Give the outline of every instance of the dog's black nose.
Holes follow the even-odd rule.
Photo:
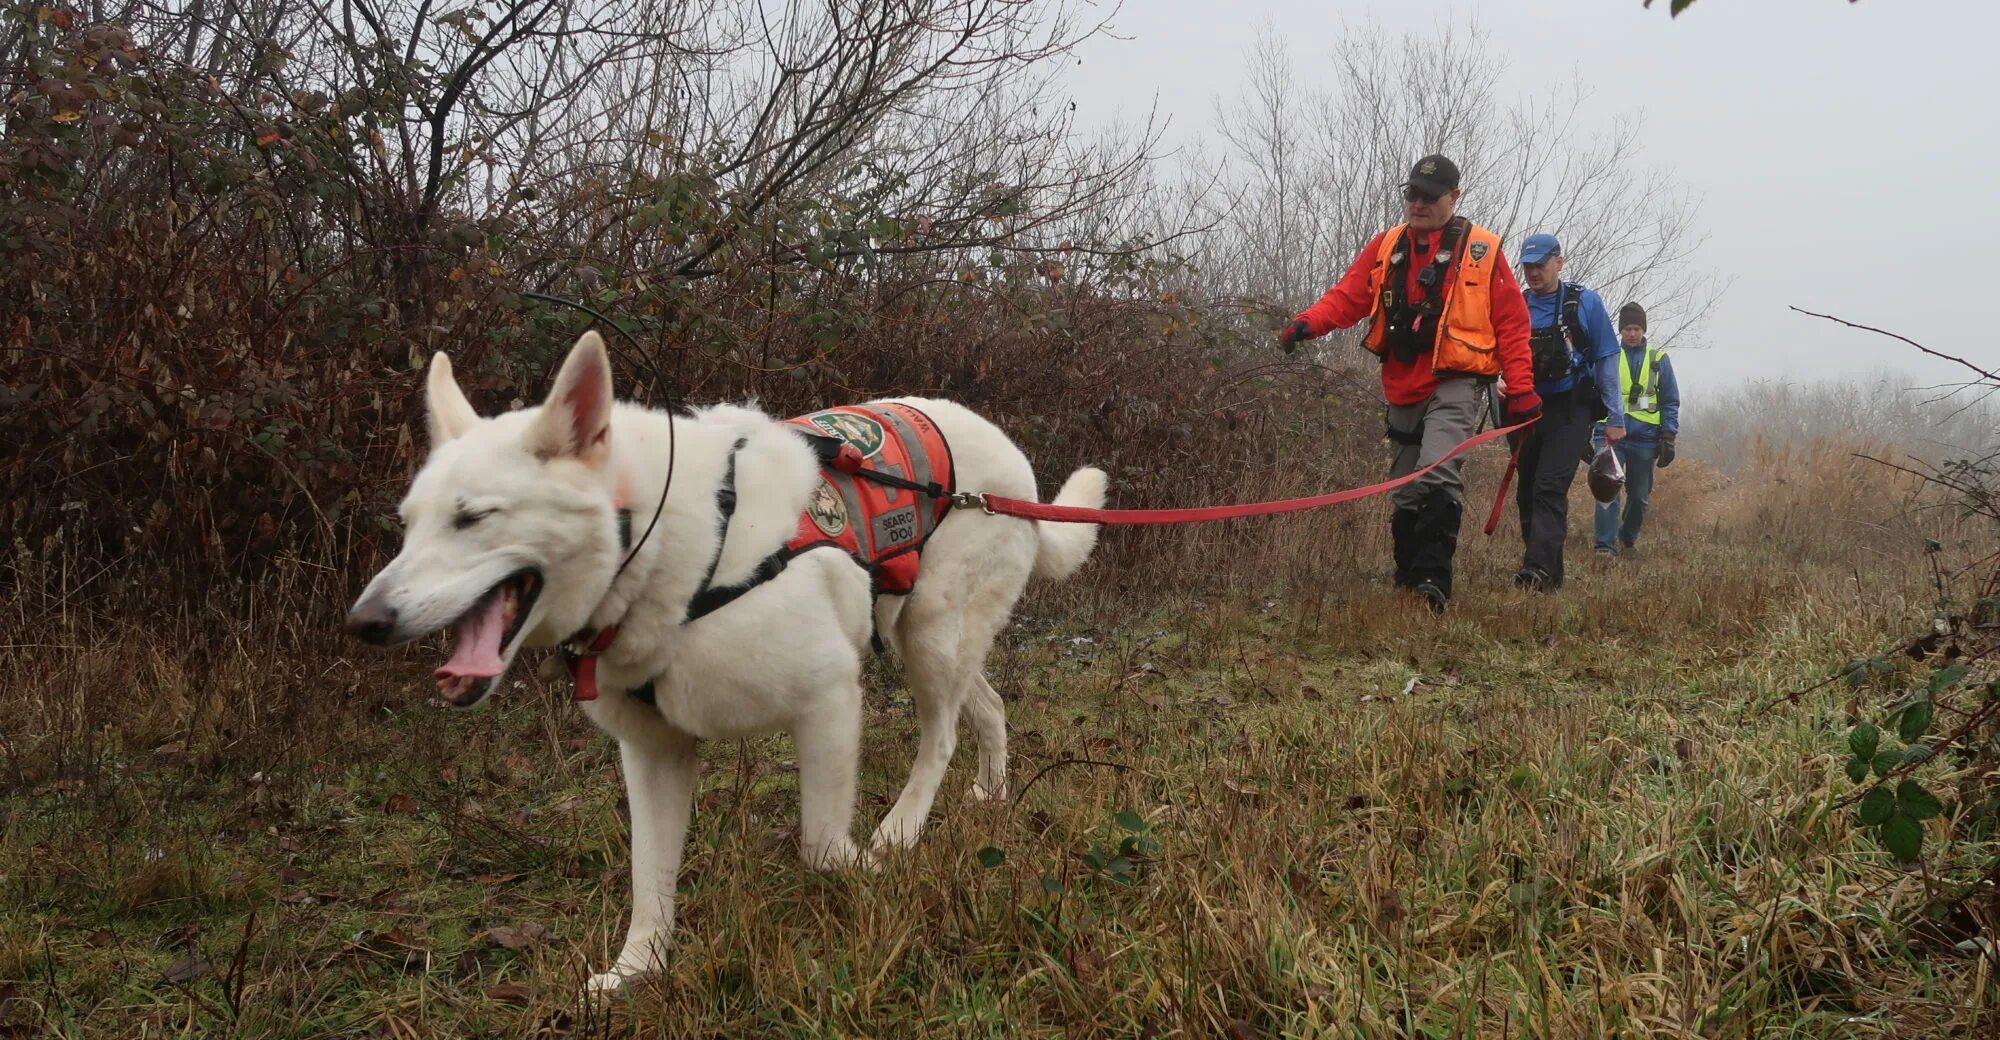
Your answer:
[[[377,600],[357,604],[347,615],[344,627],[349,634],[372,645],[383,645],[389,642],[395,630],[398,613],[394,608]]]

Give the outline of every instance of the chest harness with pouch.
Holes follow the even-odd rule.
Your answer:
[[[1644,345],[1640,369],[1635,376],[1632,371],[1630,350],[1620,349],[1621,380],[1629,384],[1625,400],[1627,417],[1657,426],[1661,424],[1660,386],[1661,382],[1662,352]]]
[[[1408,290],[1409,272],[1415,247],[1414,233],[1406,228],[1400,236],[1381,285],[1379,303],[1384,325],[1381,359],[1393,355],[1402,364],[1413,364],[1423,352],[1434,347],[1446,301],[1450,273],[1461,240],[1469,223],[1464,217],[1455,217],[1443,228],[1436,253],[1416,274],[1416,282],[1423,291],[1423,299],[1412,299]]]
[[[822,548],[840,548],[868,572],[874,595],[904,595],[912,591],[919,572],[921,550],[953,506],[955,471],[951,450],[935,423],[919,409],[900,403],[837,407],[784,421],[809,442],[821,466],[818,480],[792,536],[741,581],[721,587],[713,583],[737,505],[736,477],[737,457],[747,441],[739,439],[730,452],[722,484],[717,492],[719,538],[706,573],[681,622],[685,625],[711,614],[782,573],[796,556]],[[581,701],[596,699],[595,657],[608,648],[618,629],[615,624],[595,633],[578,633],[563,648]],[[656,701],[651,681],[629,693],[649,706]],[[629,541],[629,515],[620,511],[621,541]]]
[[[1581,286],[1564,280],[1558,286],[1557,320],[1545,328],[1531,329],[1530,342],[1533,376],[1537,384],[1547,384],[1566,378],[1578,368],[1579,345],[1589,342],[1580,317]]]

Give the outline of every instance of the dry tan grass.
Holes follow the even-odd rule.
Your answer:
[[[1489,1036],[1971,1036],[1988,1025],[1989,966],[1889,924],[1925,889],[1824,806],[1840,792],[1840,707],[1827,697],[1764,715],[1753,709],[1920,615],[1929,597],[1922,538],[1974,552],[1962,531],[1831,448],[1792,460],[1784,485],[1725,483],[1692,459],[1662,476],[1657,518],[1634,559],[1579,558],[1564,592],[1540,597],[1504,587],[1519,552],[1510,524],[1490,540],[1468,524],[1460,602],[1436,621],[1385,587],[1380,526],[1368,507],[1191,532],[1154,566],[1189,579],[1176,594],[1168,572],[1098,573],[1096,585],[1032,600],[994,665],[1009,697],[1018,800],[1004,807],[968,803],[960,769],[923,844],[873,876],[817,877],[795,865],[796,785],[784,739],[708,747],[670,972],[604,1008],[577,1003],[576,984],[619,940],[626,850],[613,753],[557,690],[526,682],[488,714],[453,716],[421,705],[421,653],[376,658],[329,641],[338,596],[308,615],[273,606],[253,620],[73,632],[44,620],[34,649],[7,649],[0,771],[0,1028],[26,1036]],[[905,770],[915,725],[887,664],[872,696],[860,827],[881,817]],[[1483,513],[1498,466],[1481,459],[1470,512]]]

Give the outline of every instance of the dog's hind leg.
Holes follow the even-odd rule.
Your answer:
[[[793,731],[800,786],[800,852],[807,866],[822,871],[866,863],[864,855],[852,840],[850,830],[855,805],[861,716],[863,695],[859,684],[854,682],[802,719]]]
[[[978,774],[970,793],[972,798],[979,800],[1004,800],[1007,793],[1007,756],[1004,703],[983,674],[974,673],[967,689],[966,706],[977,742],[979,755]]]
[[[875,832],[873,842],[875,849],[913,845],[921,833],[956,746],[956,729],[966,677],[959,659],[960,630],[957,605],[940,598],[913,601],[905,607],[897,645],[905,664],[919,723],[919,745],[912,771],[897,801]]]
[[[968,597],[958,657],[959,664],[966,674],[963,702],[978,748],[978,771],[969,795],[976,800],[1005,799],[1007,792],[1007,747],[1005,705],[984,674],[985,664],[994,642],[1006,624],[1023,589],[1025,576],[1017,571],[1011,574],[995,570]]]
[[[625,943],[611,970],[591,977],[588,987],[593,991],[615,990],[627,980],[659,969],[674,926],[676,886],[691,809],[698,760],[694,738],[678,731],[667,731],[662,737],[620,742],[621,758],[630,809],[632,840],[632,911]]]

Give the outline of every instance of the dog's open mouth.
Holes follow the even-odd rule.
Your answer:
[[[485,696],[494,680],[506,668],[505,649],[512,643],[530,613],[543,585],[539,571],[523,568],[497,583],[451,626],[452,655],[432,673],[443,699],[455,706],[470,706]]]

